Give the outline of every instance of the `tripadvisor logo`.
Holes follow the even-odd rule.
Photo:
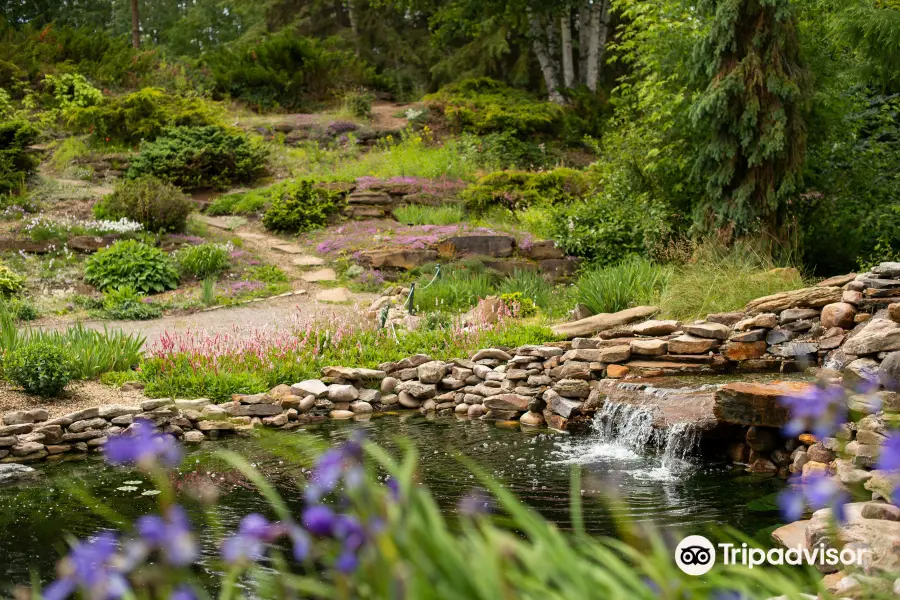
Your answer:
[[[774,548],[767,550],[762,548],[750,547],[745,543],[738,545],[730,543],[720,543],[715,545],[704,536],[694,535],[684,538],[676,547],[674,556],[676,564],[684,573],[694,576],[702,575],[710,571],[716,562],[717,548],[721,551],[722,565],[742,565],[751,569],[757,566],[766,565],[778,566],[782,565],[845,566],[865,566],[865,557],[871,550],[864,548],[854,548],[846,547],[842,549],[819,547]]]

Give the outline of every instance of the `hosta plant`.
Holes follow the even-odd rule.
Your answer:
[[[143,293],[157,293],[176,288],[179,280],[177,271],[171,258],[160,250],[134,240],[126,240],[117,242],[108,248],[100,250],[87,261],[85,272],[85,280],[102,291],[129,286]]]

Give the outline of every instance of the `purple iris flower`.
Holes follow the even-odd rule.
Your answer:
[[[337,559],[334,565],[336,569],[342,573],[347,574],[352,573],[358,566],[359,560],[355,552],[350,550],[344,550]]]
[[[264,544],[277,538],[281,530],[279,526],[271,523],[262,515],[254,513],[244,517],[240,523],[238,532],[225,540],[222,547],[222,555],[226,562],[233,564],[244,562],[256,562],[262,559],[264,555]]]
[[[149,515],[139,518],[136,524],[138,533],[143,541],[152,549],[159,549],[167,562],[175,566],[186,566],[192,564],[198,555],[198,547],[192,532],[190,522],[186,513],[182,507],[175,505],[168,510],[165,519],[155,515]]]
[[[105,532],[85,542],[80,542],[72,548],[71,552],[63,563],[63,571],[68,573],[42,590],[44,600],[63,600],[79,589],[84,591],[86,596],[92,598],[115,599],[123,597],[128,591],[128,584],[122,573],[110,564],[117,551],[117,540],[114,534]]]
[[[134,465],[149,468],[159,463],[168,468],[175,468],[181,463],[182,452],[174,437],[170,435],[157,432],[151,421],[139,419],[121,435],[110,437],[104,448],[107,462],[113,465]]]
[[[845,390],[839,386],[832,385],[827,387],[813,386],[802,393],[795,396],[784,397],[780,399],[781,404],[788,408],[791,419],[784,428],[784,434],[792,437],[808,431],[820,438],[832,436],[848,418],[848,413]]]
[[[388,489],[391,496],[395,501],[400,499],[400,492],[399,481],[395,478],[389,476],[385,483]]]
[[[337,517],[331,509],[326,506],[320,505],[314,505],[305,509],[303,513],[303,524],[307,531],[316,536],[323,537],[328,537],[333,535],[337,519]]]
[[[305,490],[305,496],[308,503],[313,504],[317,503],[328,494],[335,490],[342,477],[350,488],[354,487],[363,481],[364,474],[359,467],[362,459],[362,440],[364,434],[354,433],[353,437],[342,445],[327,451],[317,460],[310,481]]]
[[[900,474],[900,432],[895,431],[890,434],[882,446],[880,456],[877,465],[877,469],[891,472],[896,474]]]
[[[842,523],[846,521],[846,513],[845,509],[848,499],[848,495],[834,479],[825,473],[817,473],[802,478],[798,477],[792,478],[793,487],[781,493],[778,498],[778,503],[785,520],[792,522],[801,519],[807,506],[814,511],[827,507],[831,508],[837,522]]]
[[[197,600],[198,597],[194,590],[190,586],[186,585],[181,585],[173,591],[168,600]]]

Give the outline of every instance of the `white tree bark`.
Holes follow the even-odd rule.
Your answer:
[[[588,88],[592,91],[596,91],[600,73],[602,56],[605,52],[606,39],[608,35],[610,0],[597,0],[592,4],[589,28],[589,39],[587,71],[585,81]]]
[[[561,24],[562,61],[563,69],[563,83],[566,88],[573,88],[575,81],[575,75],[573,59],[573,48],[571,22],[571,8],[567,5],[560,20]]]
[[[532,39],[532,46],[540,66],[548,92],[548,96],[551,101],[560,104],[564,104],[565,100],[559,89],[559,79],[557,69],[552,55],[548,49],[548,43],[552,43],[552,37],[547,36],[540,20],[530,10],[528,16],[530,35]],[[548,31],[553,31],[556,27],[550,27]],[[548,39],[545,42],[545,35]]]
[[[590,26],[591,4],[590,0],[582,0],[578,15],[579,45],[579,60],[578,77],[580,83],[585,84],[586,80],[588,59],[588,52],[590,35],[589,26]]]
[[[609,26],[611,19],[611,6],[612,0],[603,0],[604,8],[601,15],[598,48],[598,78],[603,69],[605,54],[607,47],[609,32]]]

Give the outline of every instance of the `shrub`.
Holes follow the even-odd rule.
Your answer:
[[[128,178],[136,178],[145,175],[153,175],[186,189],[223,189],[236,184],[253,182],[265,173],[265,162],[268,152],[261,144],[250,140],[242,134],[217,126],[202,127],[176,127],[167,129],[162,136],[151,142],[142,142],[139,156],[132,162],[128,172]]]
[[[147,176],[121,183],[112,194],[106,196],[94,206],[94,215],[100,219],[118,220],[125,218],[141,224],[147,231],[180,233],[185,230],[188,216],[194,208],[194,203],[174,185],[151,176]]]
[[[175,258],[182,273],[201,279],[216,275],[226,269],[229,264],[229,249],[225,245],[208,243],[194,246],[186,246],[176,252]]]
[[[155,88],[146,88],[128,95],[107,98],[98,104],[82,108],[74,108],[66,112],[68,124],[76,130],[92,133],[101,140],[125,143],[130,145],[153,140],[170,127],[194,127],[218,125],[221,121],[221,110],[200,98],[186,98]]]
[[[352,91],[345,94],[342,101],[342,109],[346,112],[358,118],[363,118],[367,119],[371,116],[372,102],[374,98],[370,93],[363,91]]]
[[[32,174],[38,163],[37,159],[27,151],[28,147],[35,143],[38,137],[38,131],[26,121],[17,120],[15,121],[0,122],[0,195],[19,190],[23,187],[26,179]]]
[[[272,200],[263,217],[263,223],[268,230],[287,232],[300,232],[326,225],[332,215],[341,207],[338,201],[339,193],[318,187],[311,180],[297,180],[271,189]]]
[[[672,276],[672,269],[667,266],[661,266],[640,257],[631,257],[614,266],[599,266],[583,272],[576,283],[576,301],[585,305],[595,314],[616,312],[633,306],[653,304],[658,301],[660,293],[665,290]]]
[[[494,173],[484,176],[475,184],[462,192],[461,197],[472,212],[481,213],[494,206],[518,210],[541,204],[567,204],[584,199],[590,189],[590,182],[585,173],[566,168],[561,168],[545,172],[506,171]]]
[[[398,207],[393,212],[394,218],[401,223],[408,225],[450,225],[463,222],[465,215],[463,208],[457,205],[430,206],[410,204]]]
[[[96,105],[104,99],[101,91],[91,85],[83,75],[75,73],[66,73],[59,75],[46,75],[44,81],[44,85],[53,96],[57,107],[61,109],[84,108]]]
[[[134,240],[126,240],[117,242],[108,248],[102,249],[88,259],[85,269],[85,278],[87,282],[103,291],[129,286],[143,293],[160,292],[177,287],[178,274],[170,257],[160,250]]]
[[[28,393],[45,397],[53,397],[59,395],[69,382],[72,376],[71,358],[66,349],[44,342],[34,342],[25,344],[9,353],[4,359],[4,371],[6,378],[20,386]]]
[[[538,100],[524,91],[511,88],[500,82],[486,78],[465,80],[446,86],[436,93],[424,98],[427,105],[444,116],[450,124],[460,130],[480,134],[508,131],[523,136],[537,132],[553,132],[558,126],[563,113],[561,107],[553,103]]]
[[[5,265],[0,265],[0,296],[7,298],[21,292],[25,286],[26,278],[16,273]]]
[[[27,299],[21,298],[12,298],[10,299],[4,299],[0,300],[0,312],[4,312],[8,314],[18,321],[31,321],[39,318],[39,312],[34,303]]]
[[[111,319],[132,320],[148,320],[162,317],[162,309],[159,305],[145,301],[145,296],[130,286],[126,285],[118,288],[109,290],[104,294],[103,307],[104,316]]]

